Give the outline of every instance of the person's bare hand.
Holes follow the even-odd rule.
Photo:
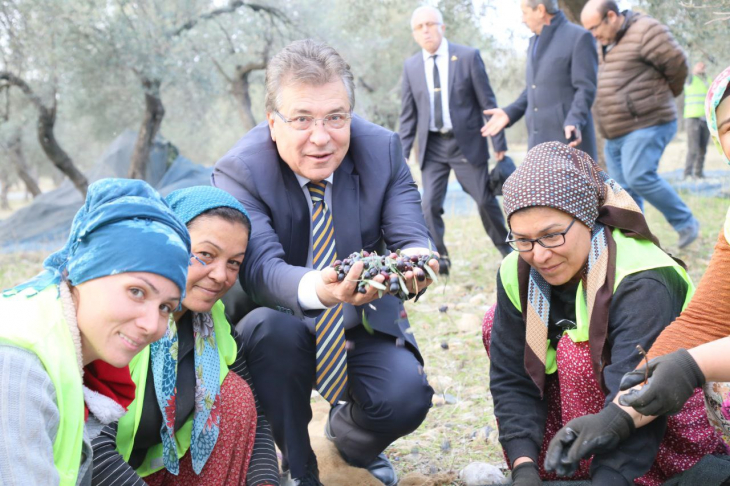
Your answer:
[[[404,277],[409,293],[415,294],[426,288],[434,282],[430,277],[429,273],[423,269],[416,268],[412,270],[405,272]],[[434,274],[438,276],[439,268],[439,264],[437,258],[431,258],[428,262],[429,267],[433,270]],[[421,281],[418,280],[418,274],[420,273],[425,276],[425,280]]]
[[[510,121],[509,117],[503,109],[499,108],[484,110],[483,113],[486,116],[492,116],[481,129],[481,135],[484,137],[491,137],[496,135],[504,129],[508,125]]]
[[[506,154],[506,151],[497,151],[499,152],[495,152],[495,157],[498,162],[503,160]]]
[[[577,147],[582,141],[582,137],[580,129],[577,127],[572,125],[564,126],[564,131],[566,140],[571,142],[567,143],[571,147]]]
[[[359,261],[353,264],[349,272],[342,281],[338,281],[337,273],[332,267],[328,267],[320,271],[322,279],[317,284],[317,294],[320,300],[325,306],[330,307],[338,303],[345,302],[356,306],[366,304],[378,298],[378,290],[372,286],[366,286],[367,290],[366,294],[362,294],[357,291],[358,282],[363,270],[363,263]],[[384,276],[378,275],[371,280],[382,284],[384,281]]]

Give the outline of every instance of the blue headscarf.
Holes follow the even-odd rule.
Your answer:
[[[165,198],[166,201],[175,213],[186,225],[197,216],[211,209],[222,207],[228,207],[237,210],[243,214],[250,224],[250,218],[247,211],[236,198],[223,190],[210,186],[195,186],[174,191]]]
[[[192,323],[195,346],[194,351],[195,383],[188,384],[195,387],[195,405],[190,443],[190,450],[193,468],[196,474],[200,474],[215,446],[219,435],[220,419],[220,361],[214,324],[210,313],[192,312]],[[177,324],[172,321],[165,336],[150,346],[150,359],[158,405],[164,418],[160,433],[163,450],[163,464],[168,471],[177,475],[179,471],[178,451],[174,428],[176,409],[176,394],[180,391],[177,387],[178,341]],[[233,208],[243,214],[251,224],[246,210],[235,198],[223,190],[210,186],[196,186],[175,191],[166,196],[166,201],[181,220],[186,224],[208,210],[223,207]]]
[[[45,270],[31,280],[5,291],[2,295],[9,296],[29,288],[36,291],[27,296],[34,295],[52,284],[58,284],[64,274],[71,285],[77,285],[89,280],[115,274],[130,272],[150,272],[167,278],[179,288],[184,299],[191,244],[188,231],[157,192],[144,181],[124,179],[102,179],[89,186],[85,203],[74,218],[70,234],[64,247],[47,257],[43,264]]]

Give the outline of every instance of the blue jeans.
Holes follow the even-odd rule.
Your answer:
[[[657,172],[659,161],[664,150],[677,131],[677,120],[668,123],[636,130],[617,138],[606,141],[604,150],[608,172],[634,199],[642,210],[644,199],[654,206],[660,211],[675,230],[679,231],[693,224],[694,218],[691,211],[674,190]]]

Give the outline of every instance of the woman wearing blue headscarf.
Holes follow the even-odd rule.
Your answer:
[[[188,231],[154,189],[141,180],[105,179],[90,185],[84,205],[75,216],[67,244],[44,261],[45,270],[32,280],[4,292],[0,300],[0,469],[0,484],[58,484],[71,486],[90,483],[92,456],[90,443],[104,425],[121,417],[135,394],[127,366],[134,356],[165,333],[171,316],[185,296],[190,247]]]
[[[163,485],[278,484],[278,464],[269,427],[262,414],[257,418],[257,408],[244,358],[238,351],[220,299],[236,282],[244,257],[251,229],[248,213],[236,199],[224,191],[207,185],[173,191],[166,199],[173,211],[187,226],[191,236],[193,257],[188,275],[186,296],[167,334],[135,357],[130,366],[132,378],[137,386],[136,398],[116,427],[107,427],[93,444],[95,457],[93,481],[95,485]]]

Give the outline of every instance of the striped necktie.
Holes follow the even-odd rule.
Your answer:
[[[337,403],[347,384],[347,353],[345,347],[346,342],[343,324],[343,307],[341,303],[328,309],[316,319],[315,325],[316,343],[316,386],[321,396],[333,405]],[[311,182],[307,184],[312,202],[312,262],[314,270],[322,270],[328,266],[337,259],[332,214],[324,200],[326,182]]]
[[[443,119],[442,96],[439,70],[436,62],[437,54],[432,56],[433,62],[433,74],[434,96],[434,123],[437,130],[442,131],[444,124]]]

